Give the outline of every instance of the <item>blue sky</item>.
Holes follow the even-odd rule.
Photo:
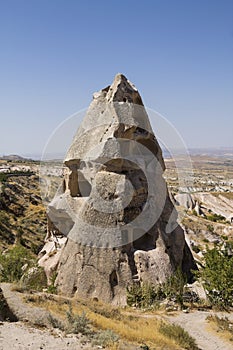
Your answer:
[[[1,121],[0,154],[16,153],[21,154],[41,152],[48,138],[58,124],[70,115],[88,106],[92,98],[92,93],[108,85],[117,72],[122,72],[137,86],[143,98],[145,105],[159,112],[175,126],[182,136],[188,147],[233,147],[233,0],[208,1],[191,0],[126,0],[122,1],[90,0],[0,0],[0,113]],[[153,126],[156,134],[156,125]]]

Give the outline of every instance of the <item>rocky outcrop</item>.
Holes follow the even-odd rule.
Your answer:
[[[117,74],[112,85],[95,94],[92,102],[75,136],[64,162],[64,177],[63,186],[48,207],[49,225],[48,240],[53,236],[65,236],[67,240],[59,251],[56,284],[61,293],[99,299],[117,304],[126,304],[126,287],[134,283],[149,282],[154,284],[163,283],[179,266],[191,280],[191,271],[195,266],[191,253],[185,241],[183,230],[177,223],[177,214],[171,201],[163,175],[165,168],[161,150],[153,132],[139,92],[123,75]],[[45,254],[44,261],[49,266],[49,254]],[[59,250],[54,249],[54,254]]]
[[[183,207],[188,210],[193,210],[195,207],[195,201],[190,193],[180,193],[175,196],[175,200],[176,204]]]
[[[181,193],[176,195],[175,198],[176,204],[181,206],[188,210],[194,209],[198,215],[202,215],[203,211],[208,213],[212,213],[223,216],[229,223],[233,222],[233,200],[228,198],[227,199],[227,195],[221,194],[216,194],[201,192],[199,193]]]

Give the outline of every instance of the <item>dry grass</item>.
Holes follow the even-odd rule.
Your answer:
[[[210,315],[212,316],[208,316],[207,319],[212,330],[213,330],[223,337],[224,339],[229,341],[233,343],[233,322],[229,321],[230,320],[226,317],[219,317],[216,315]]]
[[[221,195],[230,200],[233,200],[233,192],[224,192],[219,194],[221,194]]]
[[[33,303],[33,304],[47,309],[50,313],[55,315],[61,319],[65,320],[66,314],[71,305],[74,314],[79,314],[84,312],[90,321],[95,331],[104,330],[111,330],[120,337],[122,341],[139,344],[147,344],[150,349],[159,349],[174,350],[183,349],[178,341],[166,334],[164,334],[160,331],[161,327],[161,320],[155,317],[146,318],[144,317],[137,317],[126,315],[124,309],[117,309],[99,302],[76,300],[55,296],[42,294],[38,296],[34,295],[27,298],[27,302]],[[111,349],[117,349],[116,344]]]

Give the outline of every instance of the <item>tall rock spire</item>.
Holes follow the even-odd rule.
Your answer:
[[[92,102],[75,136],[64,161],[64,176],[62,193],[57,194],[48,207],[49,230],[67,238],[58,258],[56,283],[60,291],[65,294],[99,299],[117,304],[126,304],[126,288],[134,283],[149,282],[153,284],[163,283],[179,267],[191,278],[190,270],[195,267],[192,255],[185,241],[183,230],[177,223],[177,215],[169,196],[166,184],[162,175],[165,168],[161,150],[155,136],[138,90],[121,74],[117,74],[112,85],[94,94]]]

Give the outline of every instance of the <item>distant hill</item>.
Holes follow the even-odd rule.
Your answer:
[[[233,147],[222,147],[220,148],[193,148],[188,150],[191,156],[194,155],[207,156],[214,157],[233,158]]]
[[[1,161],[2,160],[13,161],[25,161],[30,160],[32,159],[25,158],[21,156],[17,155],[3,155],[5,156],[0,156]]]

